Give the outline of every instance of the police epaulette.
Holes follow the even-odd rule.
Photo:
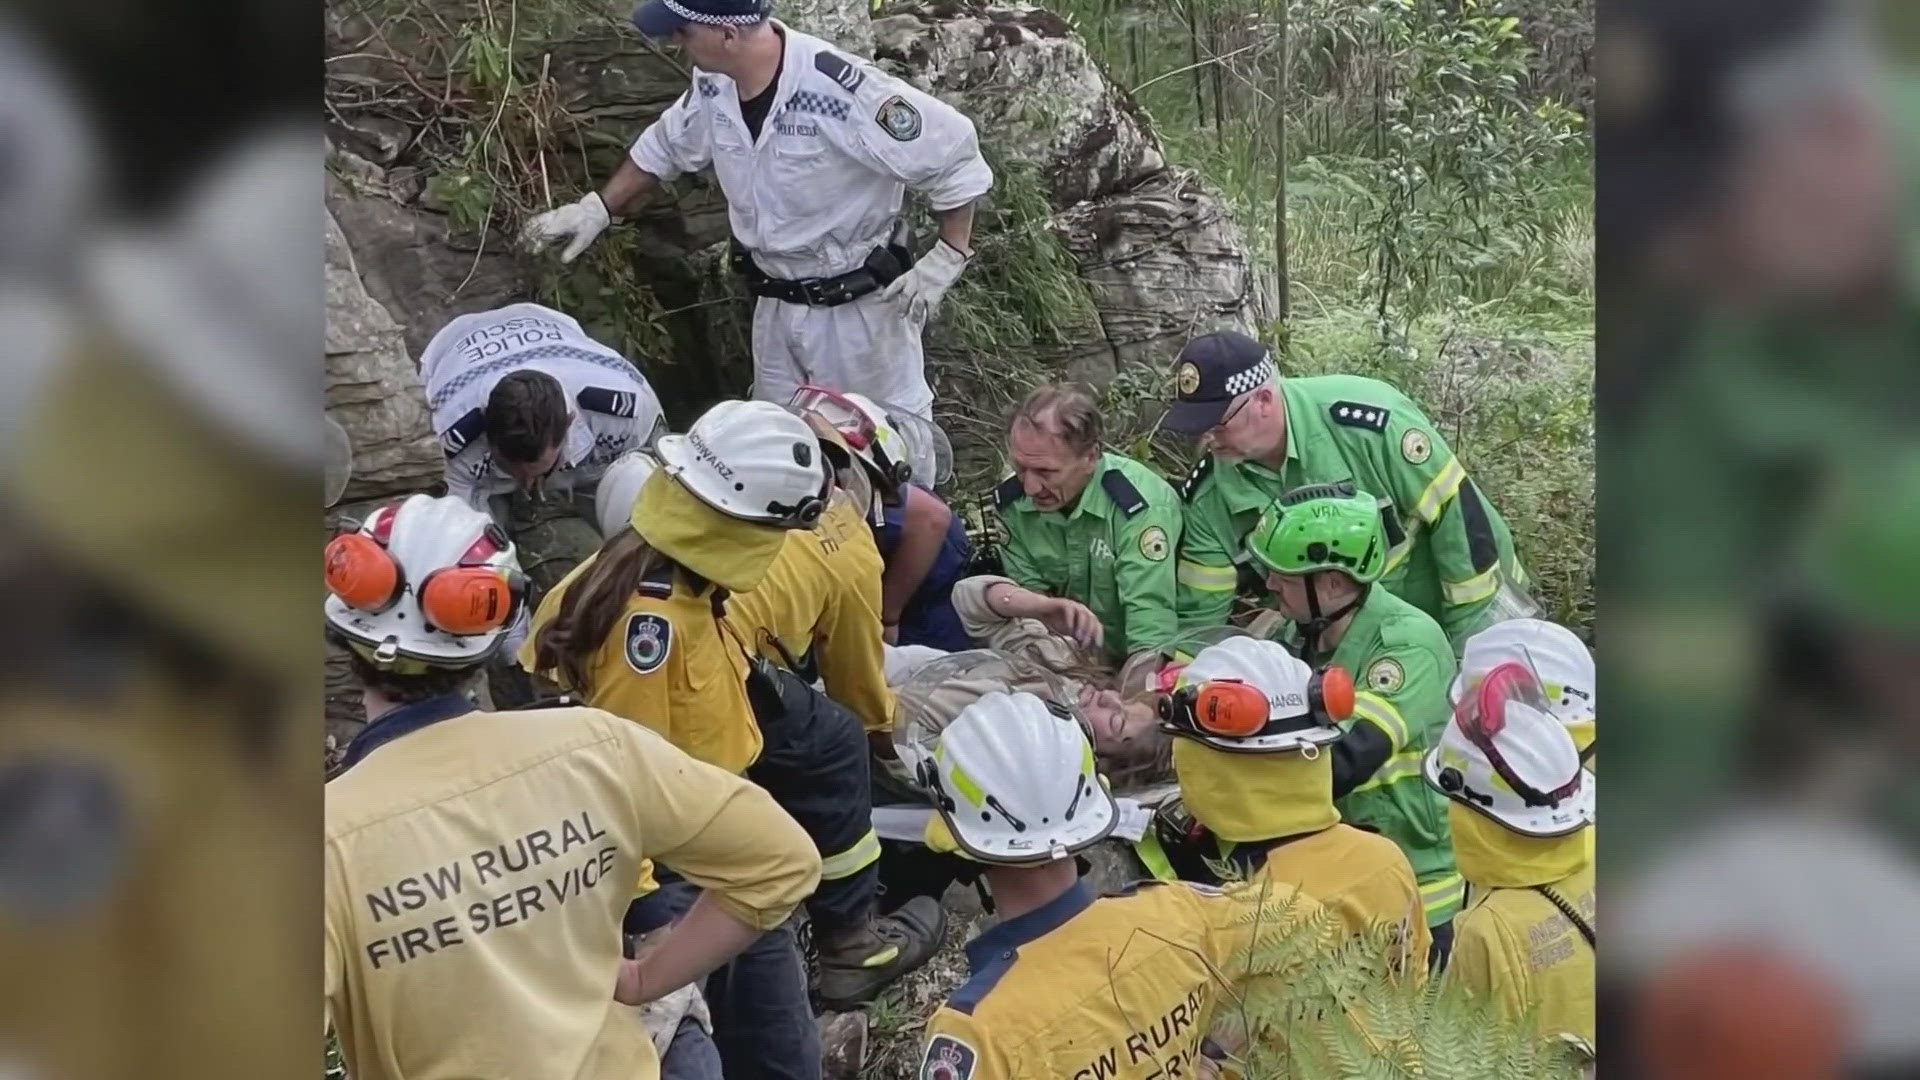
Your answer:
[[[1117,468],[1110,469],[1102,476],[1101,483],[1103,488],[1109,497],[1125,516],[1130,518],[1147,508],[1147,501],[1134,484]]]
[[[1346,401],[1336,401],[1329,406],[1329,416],[1336,424],[1381,432],[1385,430],[1389,419],[1389,410],[1378,406]]]
[[[485,416],[483,408],[474,408],[460,418],[440,437],[441,445],[446,456],[450,458],[457,456],[461,452],[476,438],[485,433]]]
[[[1200,458],[1181,485],[1180,495],[1183,502],[1190,502],[1215,466],[1214,456],[1210,453]]]
[[[850,92],[857,90],[864,80],[864,73],[849,60],[830,51],[823,50],[815,54],[815,68]]]
[[[624,391],[598,387],[585,387],[576,394],[576,401],[584,409],[625,418],[633,418],[637,411],[637,394],[632,391]]]
[[[639,594],[663,599],[673,594],[675,566],[672,562],[662,559],[649,569],[643,577],[638,587]]]
[[[1024,488],[1017,476],[1009,476],[996,487],[994,493],[995,504],[998,509],[1005,510],[1024,495]]]

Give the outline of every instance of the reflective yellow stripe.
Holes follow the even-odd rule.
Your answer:
[[[1398,751],[1370,778],[1355,788],[1353,793],[1365,792],[1402,780],[1420,775],[1423,754],[1418,748]]]
[[[949,777],[964,798],[975,807],[985,806],[985,791],[965,770],[956,765],[951,765],[949,772]],[[943,759],[941,764],[946,764]]]
[[[1464,468],[1457,457],[1452,457],[1440,470],[1415,504],[1414,515],[1430,525],[1437,521],[1444,506],[1454,498],[1461,483],[1465,478]]]
[[[822,857],[822,880],[834,880],[852,876],[878,860],[881,854],[881,844],[876,832],[869,828],[864,836],[851,847],[841,852]]]
[[[1139,840],[1135,842],[1135,853],[1149,874],[1156,880],[1170,882],[1179,880],[1162,846],[1155,829],[1149,827]]]
[[[1430,922],[1434,914],[1462,903],[1465,895],[1465,881],[1458,873],[1450,873],[1445,876],[1419,885],[1425,911]]]
[[[1403,717],[1391,703],[1371,693],[1363,691],[1355,695],[1353,714],[1355,718],[1365,718],[1383,731],[1390,739],[1394,754],[1400,752],[1408,743],[1408,728]]]
[[[1237,572],[1233,566],[1218,567],[1184,561],[1177,562],[1176,579],[1178,584],[1206,591],[1229,592],[1237,587]]]
[[[1451,604],[1460,605],[1475,603],[1492,595],[1498,587],[1500,568],[1497,564],[1488,570],[1464,582],[1442,582],[1443,593],[1446,601]]]

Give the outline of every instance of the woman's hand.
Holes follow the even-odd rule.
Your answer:
[[[1104,642],[1104,626],[1089,608],[1073,599],[1048,598],[1036,616],[1052,633],[1071,639],[1083,648],[1100,649]]]

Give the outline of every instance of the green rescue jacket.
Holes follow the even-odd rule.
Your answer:
[[[1105,626],[1105,649],[1112,659],[1166,646],[1177,637],[1174,554],[1182,533],[1181,502],[1170,484],[1142,463],[1110,451],[1103,454],[1092,479],[1071,512],[1038,510],[1015,477],[1010,477],[996,489],[995,500],[1009,539],[1003,556],[1006,574],[1026,588],[1086,603]]]
[[[1285,378],[1280,384],[1287,411],[1287,458],[1278,472],[1254,462],[1203,457],[1182,486],[1187,522],[1178,560],[1179,612],[1184,627],[1224,624],[1243,573],[1253,576],[1243,545],[1263,510],[1282,494],[1302,485],[1348,481],[1378,499],[1390,548],[1382,585],[1437,620],[1455,647],[1497,616],[1493,605],[1503,586],[1524,593],[1528,580],[1515,555],[1508,525],[1467,476],[1464,467],[1432,423],[1408,397],[1386,383],[1356,375]],[[1251,595],[1264,594],[1255,576],[1244,582]]]

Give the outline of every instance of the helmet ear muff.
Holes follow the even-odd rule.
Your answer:
[[[1193,720],[1199,729],[1213,735],[1232,738],[1244,738],[1259,734],[1269,722],[1270,712],[1267,695],[1259,689],[1240,681],[1214,680],[1201,685],[1193,701]]]
[[[1345,720],[1352,716],[1355,703],[1355,687],[1351,676],[1343,666],[1331,665],[1316,673],[1310,683],[1309,696],[1310,705],[1316,713],[1335,723]]]
[[[490,566],[455,566],[442,568],[427,575],[419,590],[419,602],[423,616],[433,628],[458,636],[471,636],[490,632],[508,624],[517,615],[527,592],[525,576],[515,569]]]
[[[404,581],[399,565],[385,546],[373,537],[361,532],[349,532],[334,537],[325,548],[325,578],[328,589],[349,607],[371,613],[379,613],[392,607],[404,592]]]

